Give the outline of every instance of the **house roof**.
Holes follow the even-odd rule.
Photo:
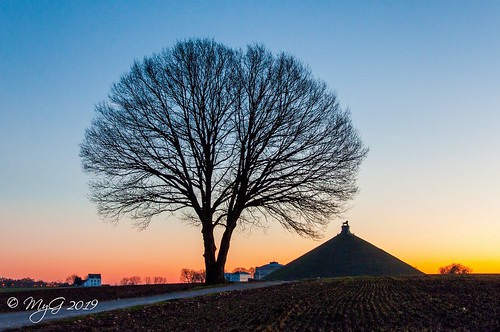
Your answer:
[[[99,279],[101,278],[101,274],[88,274],[88,279],[95,278],[99,278]]]
[[[250,273],[242,271],[237,271],[239,272],[229,273],[227,274],[240,275],[250,275]]]
[[[284,265],[277,263],[279,262],[274,261],[262,266],[256,267],[256,269],[270,269],[268,268],[276,269],[276,268],[284,266]]]

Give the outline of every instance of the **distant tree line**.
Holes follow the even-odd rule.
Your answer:
[[[134,276],[130,277],[125,277],[120,281],[120,285],[137,285],[141,283],[141,277],[137,276]]]
[[[147,276],[143,279],[139,276],[132,276],[130,277],[125,277],[120,280],[119,285],[128,285],[151,284],[167,284],[167,278],[159,276],[155,276],[153,277]],[[66,278],[66,282],[70,285],[79,286],[83,285],[84,280],[76,274],[72,274]]]
[[[184,269],[181,269],[180,277],[180,281],[184,283],[204,283],[206,280],[206,272],[204,269],[200,270],[195,270],[186,268],[182,268]],[[236,267],[232,272],[232,273],[239,272],[246,272],[253,276],[255,272],[255,268],[253,267],[246,269],[248,268],[240,267]]]
[[[159,276],[152,277],[148,276],[144,278],[144,283],[140,276],[133,276],[131,277],[126,278],[128,277],[123,278],[120,282],[120,285],[129,285],[150,284],[166,284],[167,282],[167,278]]]
[[[0,276],[0,288],[25,288],[48,287],[59,287],[82,286],[85,280],[81,277],[76,274],[72,274],[67,277],[64,282],[60,281],[50,282],[46,282],[42,280],[36,280],[32,278],[28,277],[20,279],[16,279],[4,277]],[[121,280],[119,284],[122,285],[154,284],[167,284],[167,277],[157,276],[152,277],[148,276],[143,279],[139,276],[133,276],[131,277],[126,277]]]
[[[166,284],[167,282],[167,278],[159,276],[151,277],[147,276],[146,278],[145,276],[144,283],[147,284]]]
[[[184,268],[181,271],[180,280],[181,282],[188,283],[204,283],[206,279],[206,271],[202,269],[203,270],[195,270]]]
[[[28,277],[20,279],[16,279],[4,277],[0,277],[0,288],[24,288],[47,287],[66,287],[70,284],[63,282],[59,281],[53,282],[46,282],[42,280],[38,280],[36,281],[32,278]]]

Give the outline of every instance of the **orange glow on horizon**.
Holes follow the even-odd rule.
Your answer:
[[[50,214],[44,217],[29,218],[33,223],[11,224],[10,233],[19,235],[2,239],[2,251],[12,254],[0,256],[0,275],[17,279],[27,277],[48,281],[65,280],[67,276],[74,274],[84,277],[90,273],[100,273],[105,284],[117,285],[123,277],[139,276],[143,278],[159,276],[166,277],[169,283],[178,283],[181,268],[204,269],[202,237],[200,230],[175,220],[157,218],[145,231],[138,231],[125,221],[113,226],[94,219],[93,213],[75,218],[69,211],[67,216],[54,216]],[[376,223],[351,222],[351,230],[356,235],[426,273],[435,275],[441,266],[458,263],[471,267],[474,273],[500,273],[500,251],[491,243],[496,243],[495,233],[478,229],[483,232],[466,237],[481,240],[466,242],[457,240],[455,234],[450,235],[448,240],[442,238],[443,231],[438,230],[434,233],[426,232],[426,227],[417,227],[419,223],[393,224],[389,227],[377,227]],[[322,241],[314,241],[283,230],[279,225],[271,224],[265,229],[258,228],[234,233],[226,266],[228,272],[239,266],[247,268],[264,265],[272,261],[286,264],[323,243],[339,233],[341,222],[333,222],[325,231]],[[34,232],[28,231],[29,227],[48,222],[57,218],[61,220],[52,229],[42,228]],[[4,247],[16,249],[7,251]],[[73,220],[69,224],[64,220]],[[465,233],[470,231],[464,227]],[[352,219],[365,219],[360,217]]]
[[[168,283],[179,283],[180,269],[185,268],[189,268],[197,270],[204,268],[203,264],[193,265],[186,264],[168,267],[161,270],[153,266],[144,265],[135,269],[130,269],[125,266],[115,266],[107,264],[100,265],[88,271],[82,269],[78,269],[78,264],[64,264],[64,268],[49,265],[35,270],[27,267],[11,265],[9,270],[3,269],[2,276],[9,278],[19,279],[27,277],[47,282],[56,281],[64,281],[67,276],[75,273],[83,278],[89,273],[101,273],[103,278],[103,284],[118,285],[123,277],[140,276],[144,282],[145,277],[150,277],[161,276],[167,278]],[[415,267],[426,274],[438,274],[438,268],[453,263],[460,263],[473,269],[472,273],[477,274],[496,274],[500,273],[500,261],[470,260],[455,261],[443,259],[433,259],[435,260],[417,261],[405,261],[409,264]],[[228,262],[225,270],[230,272],[239,267],[249,268],[266,264],[274,259],[262,259],[253,264],[249,261]],[[282,255],[283,259],[277,259],[278,262],[285,264],[297,257],[287,258]]]
[[[53,281],[64,281],[68,275],[75,274],[84,277],[90,273],[100,273],[103,278],[103,284],[117,285],[123,277],[139,276],[142,278],[159,276],[167,278],[168,283],[178,283],[181,268],[204,269],[201,236],[195,228],[185,227],[177,230],[182,234],[176,237],[178,242],[171,241],[168,246],[161,233],[153,232],[149,233],[113,228],[108,230],[122,243],[128,243],[130,250],[120,247],[109,239],[105,243],[83,251],[63,252],[53,260],[43,259],[29,251],[21,251],[14,256],[2,257],[2,276],[17,279],[27,277],[48,282]],[[335,233],[318,242],[298,237],[281,230],[274,229],[268,234],[254,234],[250,236],[244,232],[235,234],[225,270],[231,272],[238,267],[250,268],[266,264],[274,260],[282,264],[286,264],[330,239]],[[477,259],[472,251],[467,254],[418,250],[411,247],[400,249],[400,243],[378,238],[370,242],[427,274],[437,274],[440,267],[456,262],[471,267],[474,273],[500,273],[500,258],[493,256]],[[192,246],[179,253],[179,249],[186,243]],[[143,246],[141,252],[133,249],[139,246]],[[368,236],[363,234],[362,238],[369,241]],[[144,244],[144,237],[148,238],[148,244]]]

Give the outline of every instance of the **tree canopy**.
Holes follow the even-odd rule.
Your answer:
[[[186,219],[202,227],[207,283],[222,281],[225,263],[233,231],[241,223],[257,224],[275,220],[288,229],[306,236],[317,237],[322,227],[344,210],[345,203],[357,193],[356,178],[359,167],[367,151],[351,122],[349,111],[340,108],[336,96],[325,83],[313,77],[311,71],[294,57],[284,53],[274,55],[262,45],[249,45],[245,51],[232,49],[212,40],[195,39],[184,41],[133,64],[130,71],[112,86],[108,101],[95,105],[96,116],[86,132],[80,153],[84,170],[91,175],[91,200],[97,204],[99,213],[109,220],[116,221],[126,215],[135,220],[140,227],[147,228],[153,216],[166,212],[181,212]],[[214,231],[217,226],[225,229],[218,249],[215,242]]]
[[[459,263],[452,263],[452,264],[442,267],[439,268],[439,273],[442,274],[468,274],[472,272],[472,268],[463,265]]]

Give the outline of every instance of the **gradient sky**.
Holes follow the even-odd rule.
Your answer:
[[[263,265],[272,260],[286,263],[339,233],[342,220],[349,220],[355,234],[427,273],[436,273],[440,266],[459,261],[479,273],[500,273],[500,1],[116,1],[0,0],[0,276],[19,278],[29,276],[46,280],[62,280],[70,274],[102,273],[104,283],[114,283],[127,276],[166,276],[170,282],[178,281],[180,268],[203,268],[201,233],[199,229],[178,221],[175,216],[158,216],[145,231],[137,231],[127,219],[114,226],[103,222],[88,199],[87,176],[82,173],[78,148],[94,115],[93,105],[106,98],[111,84],[130,68],[132,62],[186,38],[207,36],[236,49],[258,41],[274,51],[286,51],[309,65],[314,75],[324,80],[337,94],[342,106],[351,108],[353,121],[370,150],[359,175],[360,192],[343,218],[332,220],[321,241],[300,238],[271,223],[266,229],[239,230],[234,236],[226,269]]]

